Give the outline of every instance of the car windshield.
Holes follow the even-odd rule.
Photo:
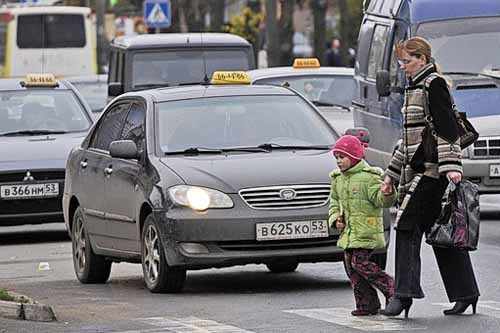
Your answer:
[[[283,146],[330,146],[334,143],[336,134],[313,108],[298,96],[282,95],[256,95],[250,96],[213,97],[158,103],[158,139],[160,147],[164,153],[179,151],[195,147],[202,147],[206,149],[220,149],[232,147],[255,147],[265,144],[271,144]]]
[[[0,134],[15,132],[32,131],[60,131],[64,132],[81,131],[87,130],[90,126],[91,122],[82,106],[71,91],[67,90],[50,90],[37,88],[32,90],[12,91],[0,91],[0,97],[1,101],[0,106]]]
[[[480,89],[467,89],[454,91],[453,95],[456,103],[459,110],[467,113],[467,117],[479,117],[495,115],[500,115],[500,111],[497,106],[500,105],[500,88],[482,88]]]
[[[244,49],[238,50],[190,50],[177,50],[136,53],[133,57],[133,72],[132,83],[133,89],[138,90],[155,86],[171,86],[204,82],[205,74],[205,66],[207,77],[210,78],[215,70],[249,70],[249,62],[247,53]]]
[[[72,83],[82,95],[87,102],[91,108],[93,112],[100,112],[105,106],[107,102],[107,82],[105,81],[85,82],[73,82]]]
[[[437,62],[442,68],[444,72],[460,72],[479,73],[485,71],[500,71],[500,44],[499,40],[500,30],[500,17],[483,17],[481,18],[467,18],[439,21],[424,23],[419,26],[417,31],[417,35],[427,38],[432,45],[433,55]]]
[[[255,80],[254,84],[267,84],[280,85],[286,82],[293,88],[305,96],[305,97],[314,102],[319,102],[318,105],[328,106],[328,104],[337,105],[341,105],[346,107],[350,107],[355,89],[355,83],[352,76],[330,75],[304,75],[298,76],[288,76],[268,78]]]

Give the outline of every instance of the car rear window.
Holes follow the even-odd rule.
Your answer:
[[[290,87],[298,91],[311,101],[324,103],[339,104],[346,107],[350,107],[353,97],[355,89],[355,84],[353,76],[331,75],[303,75],[299,76],[293,76],[277,77],[261,79],[255,81],[254,84],[263,84],[280,85],[286,82],[290,85]]]
[[[200,50],[178,50],[136,53],[133,57],[133,74],[132,83],[133,89],[138,90],[156,86],[173,86],[177,85],[198,83],[203,82],[206,73],[209,79],[215,70],[248,70],[250,66],[248,53],[248,49]]]
[[[82,47],[86,44],[84,19],[82,15],[74,14],[49,14],[45,15],[22,15],[18,16],[18,25],[17,44],[19,48],[61,48]]]

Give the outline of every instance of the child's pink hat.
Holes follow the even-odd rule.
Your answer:
[[[336,142],[333,149],[333,154],[337,153],[341,153],[345,155],[351,159],[355,161],[359,161],[365,157],[364,149],[363,145],[357,137],[352,135],[344,135],[338,139]]]

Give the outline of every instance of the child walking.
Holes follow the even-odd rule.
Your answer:
[[[380,290],[386,298],[386,303],[392,301],[394,293],[394,279],[380,268],[377,264],[369,260],[374,249],[383,249],[385,245],[383,222],[383,208],[392,206],[397,198],[394,188],[382,187],[382,169],[370,166],[364,160],[364,146],[357,137],[352,135],[344,135],[334,144],[333,153],[336,159],[338,168],[331,172],[331,185],[329,209],[329,224],[336,227],[340,233],[338,246],[344,249],[344,257],[346,272],[349,277],[354,293],[356,309],[350,313],[354,316],[363,316],[377,314],[380,308],[380,304],[377,293],[374,287]]]

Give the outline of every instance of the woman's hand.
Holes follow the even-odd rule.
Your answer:
[[[387,194],[391,194],[393,190],[393,183],[392,179],[388,176],[386,176],[381,186],[381,189],[382,193]]]
[[[462,179],[462,175],[460,172],[454,171],[449,171],[448,173],[447,171],[446,177],[455,184],[459,184]]]

